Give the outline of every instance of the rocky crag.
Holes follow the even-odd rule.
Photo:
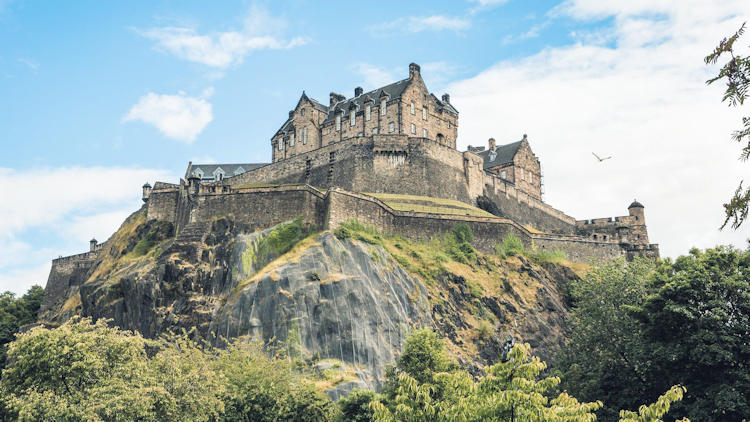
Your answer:
[[[496,360],[506,333],[530,343],[538,355],[548,358],[562,342],[567,312],[561,292],[566,282],[578,276],[570,267],[554,263],[538,265],[521,256],[504,257],[481,254],[455,240],[418,242],[381,234],[353,222],[333,232],[320,232],[295,220],[261,231],[253,231],[228,217],[188,225],[176,233],[171,223],[145,219],[145,209],[134,213],[104,246],[104,250],[90,263],[76,268],[74,277],[52,271],[39,321],[54,326],[75,315],[112,319],[112,323],[153,338],[169,330],[185,330],[217,345],[234,338],[255,338],[320,373],[321,385],[335,398],[354,387],[379,389],[386,366],[393,362],[411,328],[429,326],[446,336],[451,351],[463,366],[478,374],[483,366]]]

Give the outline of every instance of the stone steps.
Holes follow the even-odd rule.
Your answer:
[[[184,255],[187,260],[194,261],[199,259],[203,250],[203,243],[210,229],[210,222],[191,222],[179,231],[174,243],[164,252],[168,255],[176,252]]]

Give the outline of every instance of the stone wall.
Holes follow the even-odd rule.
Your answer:
[[[38,314],[43,315],[50,309],[60,309],[68,297],[72,287],[81,285],[87,280],[92,266],[98,257],[101,246],[95,251],[59,258],[53,260],[49,276],[45,288],[45,294]]]

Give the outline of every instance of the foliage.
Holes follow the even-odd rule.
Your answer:
[[[524,253],[524,246],[521,240],[516,236],[512,234],[507,234],[503,239],[500,245],[496,245],[496,252],[500,257],[504,258],[510,256],[518,255]]]
[[[74,318],[55,329],[37,327],[21,335],[9,347],[9,363],[0,382],[7,419],[28,420],[81,420],[104,421],[155,420],[164,421],[251,420],[264,421],[279,420],[318,421],[335,420],[337,407],[312,384],[291,369],[287,361],[268,357],[258,345],[230,344],[227,350],[215,350],[207,345],[190,340],[186,334],[165,336],[155,341],[145,340],[139,335],[109,327],[104,319],[94,323],[87,319]]]
[[[374,414],[370,406],[371,402],[382,399],[379,395],[372,391],[355,389],[346,397],[341,398],[337,403],[341,411],[341,420],[349,422],[368,422],[373,420]]]
[[[459,370],[446,354],[442,341],[428,330],[417,330],[409,339],[396,368],[388,373],[387,387],[381,397],[372,396],[351,400],[358,405],[369,400],[375,421],[548,421],[594,421],[597,417],[592,413],[603,405],[598,401],[583,403],[565,393],[554,395],[553,391],[560,381],[558,377],[544,377],[545,363],[530,355],[530,347],[524,344],[516,345],[511,352],[508,360],[486,368],[487,375],[475,379],[465,371]],[[680,399],[682,390],[672,389],[656,403],[641,408],[643,416],[664,414],[670,403]],[[653,419],[632,419],[632,412],[622,412],[626,420],[657,420]]]
[[[290,250],[299,242],[310,234],[310,229],[303,226],[302,218],[299,217],[289,223],[281,224],[275,227],[263,238],[259,241],[255,250],[255,256],[256,262],[268,262],[272,258],[282,255]]]
[[[750,252],[721,247],[704,251],[693,249],[689,255],[680,257],[674,262],[668,260],[653,264],[641,259],[630,263],[614,262],[594,270],[583,280],[570,285],[573,307],[568,343],[561,352],[555,365],[562,375],[563,387],[578,397],[586,400],[596,397],[603,399],[606,407],[600,413],[601,421],[615,420],[618,408],[637,408],[638,403],[653,400],[672,385],[684,385],[687,389],[684,401],[674,406],[673,414],[703,421],[739,420],[750,413],[750,372],[746,363],[750,360]]]
[[[550,263],[557,263],[559,264],[566,263],[567,257],[565,252],[559,249],[555,249],[551,251],[545,250],[539,250],[532,244],[531,249],[526,249],[522,241],[514,234],[510,233],[504,237],[500,245],[495,245],[495,253],[503,259],[510,256],[521,255],[525,256],[537,264]]]
[[[662,422],[660,418],[668,412],[672,404],[681,400],[686,389],[681,386],[674,386],[658,398],[656,402],[647,406],[641,405],[638,412],[623,410],[620,411],[621,422]],[[682,418],[680,422],[689,422],[688,418]]]
[[[712,53],[704,58],[705,64],[715,64],[726,52],[730,57],[729,61],[722,66],[716,76],[708,80],[707,85],[719,81],[725,81],[726,89],[722,98],[722,102],[728,102],[730,106],[735,107],[742,106],[749,95],[750,83],[750,55],[744,56],[735,53],[735,44],[743,34],[745,30],[744,22],[737,32],[729,37],[722,40]],[[729,203],[725,204],[726,218],[722,226],[723,229],[732,220],[731,227],[737,229],[748,218],[748,206],[750,202],[750,188],[743,188],[743,183],[741,182]],[[743,128],[732,133],[732,139],[740,143],[747,142],[740,153],[740,159],[745,162],[750,156],[750,116],[742,118]]]
[[[0,370],[5,364],[7,349],[7,344],[13,340],[20,327],[29,324],[34,323],[37,319],[37,315],[44,293],[44,289],[37,285],[33,285],[21,298],[16,299],[15,294],[9,291],[0,294]]]
[[[334,234],[339,240],[352,239],[375,245],[382,245],[382,236],[380,235],[375,227],[365,225],[355,219],[351,219],[339,225],[334,232]]]
[[[459,223],[453,227],[451,231],[444,238],[443,242],[446,253],[456,261],[467,264],[476,262],[477,258],[476,252],[471,244],[473,237],[472,229],[465,223]]]

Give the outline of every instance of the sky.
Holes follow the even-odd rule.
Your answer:
[[[705,65],[702,58],[750,17],[748,0],[637,0],[621,1],[587,0],[525,1],[515,0],[323,2],[309,0],[197,2],[192,1],[66,2],[0,0],[0,243],[0,289],[22,294],[33,284],[45,285],[52,258],[87,251],[89,238],[105,241],[129,214],[140,208],[141,184],[156,181],[178,182],[189,162],[269,162],[271,157],[270,139],[304,91],[325,104],[331,90],[351,96],[356,85],[368,90],[407,77],[409,62],[419,63],[428,88],[439,96],[446,91],[460,113],[458,146],[485,145],[491,136],[501,144],[518,140],[526,133],[543,168],[544,201],[578,219],[626,215],[633,198],[644,204],[651,242],[660,244],[662,256],[676,257],[694,248],[730,245],[746,249],[750,222],[738,230],[720,229],[724,204],[742,179],[750,173],[750,164],[738,161],[740,146],[729,138],[748,111],[721,104],[722,85],[704,83],[719,67]],[[750,54],[750,34],[740,44],[741,54]],[[592,153],[613,158],[600,163]]]

